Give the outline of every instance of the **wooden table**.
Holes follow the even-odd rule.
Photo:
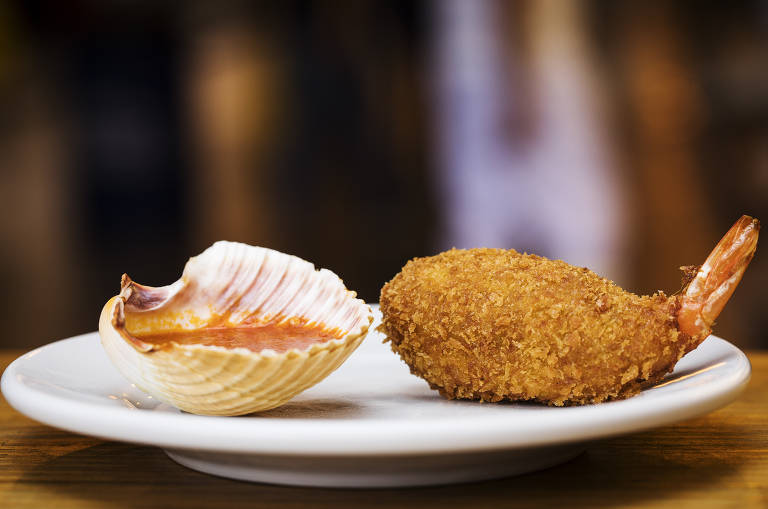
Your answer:
[[[348,490],[293,488],[238,482],[200,474],[173,463],[160,449],[100,440],[55,429],[25,418],[0,398],[0,508],[139,507],[282,507],[366,507],[468,508],[509,506],[522,507],[745,507],[768,508],[768,353],[750,353],[754,374],[746,391],[734,404],[706,416],[659,429],[595,443],[586,452],[566,464],[531,474],[489,482],[428,488],[391,490]],[[0,351],[0,369],[4,369],[22,351]]]

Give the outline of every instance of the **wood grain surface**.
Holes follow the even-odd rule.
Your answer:
[[[355,508],[401,507],[406,508],[546,507],[683,507],[768,508],[768,353],[749,353],[753,368],[752,381],[739,399],[727,407],[703,417],[646,432],[596,442],[574,460],[548,470],[490,482],[412,489],[384,490],[351,490],[294,488],[238,482],[197,473],[172,462],[160,449],[100,440],[55,429],[25,418],[0,398],[0,508],[182,507]],[[22,351],[0,351],[0,369],[4,369]]]

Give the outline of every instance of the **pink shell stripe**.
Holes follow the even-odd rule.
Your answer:
[[[177,327],[192,328],[196,325],[185,322],[184,313],[192,312],[198,321],[197,326],[250,324],[295,319],[347,332],[358,326],[367,315],[366,305],[346,289],[341,279],[326,269],[316,270],[310,262],[269,249],[221,240],[188,261],[181,279],[172,285],[156,288],[139,285],[129,280],[131,302],[152,304],[149,306],[135,306],[133,310],[163,314],[173,318]]]

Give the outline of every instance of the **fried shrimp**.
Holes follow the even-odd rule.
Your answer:
[[[491,249],[451,250],[434,256],[412,260],[381,290],[382,332],[413,373],[421,377],[445,397],[490,401],[513,400],[534,400],[552,405],[597,403],[632,396],[670,372],[681,357],[698,346],[710,334],[713,323],[738,284],[755,251],[760,221],[744,215],[726,234],[701,267],[682,267],[685,287],[680,294],[667,297],[662,291],[648,297],[632,294],[587,269],[512,250]]]

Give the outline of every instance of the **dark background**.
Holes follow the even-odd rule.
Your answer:
[[[117,292],[122,272],[147,285],[165,285],[177,279],[187,258],[219,239],[237,240],[293,253],[336,272],[367,301],[377,301],[379,289],[411,257],[433,254],[456,242],[444,228],[451,206],[435,185],[444,175],[434,137],[442,127],[436,118],[431,60],[436,2],[283,2],[13,1],[0,4],[0,337],[1,347],[30,347],[95,329],[101,305]],[[722,234],[743,213],[768,219],[768,2],[584,2],[577,2],[578,20],[569,23],[586,35],[586,49],[592,56],[594,81],[600,84],[601,121],[610,127],[601,142],[616,155],[609,169],[627,190],[617,211],[626,242],[615,273],[605,274],[635,293],[679,290],[679,265],[701,263]],[[768,260],[760,250],[715,331],[743,348],[768,348],[768,315],[765,311]],[[496,27],[523,78],[535,59],[529,41],[545,46],[552,35],[537,32],[547,19],[530,22],[535,2],[495,2],[504,14]],[[510,238],[506,246],[529,249],[560,259],[569,256]],[[524,100],[522,118],[537,109],[535,92]]]

